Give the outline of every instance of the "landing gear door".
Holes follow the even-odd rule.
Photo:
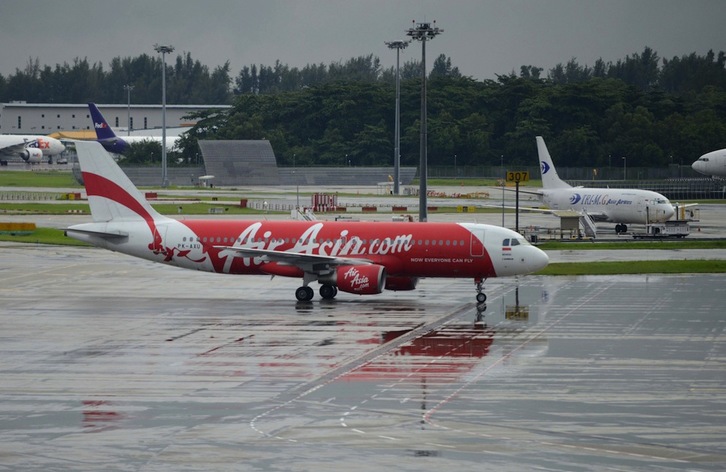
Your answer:
[[[471,256],[476,257],[480,257],[484,255],[484,244],[485,230],[482,228],[471,228],[470,230],[471,234],[470,239],[470,252]]]

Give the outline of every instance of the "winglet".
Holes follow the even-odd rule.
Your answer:
[[[538,154],[540,163],[540,167],[543,189],[567,188],[571,188],[571,186],[560,179],[548,150],[545,144],[544,140],[541,136],[537,136],[536,138]]]

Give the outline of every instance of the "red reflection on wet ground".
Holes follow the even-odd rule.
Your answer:
[[[454,379],[471,370],[479,360],[487,355],[494,340],[495,331],[483,324],[467,324],[452,325],[433,331],[404,344],[387,355],[376,359],[347,374],[344,379],[350,381],[396,378],[413,373],[426,374],[428,378]],[[392,341],[410,332],[410,330],[384,332],[379,342],[384,343]]]
[[[123,418],[123,415],[112,409],[110,402],[102,400],[83,400],[82,423],[87,432],[98,432],[117,427],[113,423]]]

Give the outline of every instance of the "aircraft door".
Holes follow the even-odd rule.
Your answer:
[[[484,246],[485,230],[482,228],[475,227],[470,229],[470,255],[474,257],[480,257],[484,255]]]

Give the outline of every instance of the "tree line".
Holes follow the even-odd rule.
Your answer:
[[[726,147],[726,55],[722,52],[662,59],[648,47],[617,62],[596,61],[593,66],[581,65],[574,58],[547,71],[529,64],[489,81],[464,76],[443,53],[433,61],[428,90],[428,153],[430,165],[474,166],[508,164],[531,165],[534,155],[534,136],[543,134],[558,165],[605,167],[619,162],[624,155],[632,166],[660,166],[689,163],[704,152]],[[186,138],[179,158],[192,163],[198,159],[197,139],[269,139],[281,165],[390,165],[393,159],[395,70],[382,67],[378,58],[372,55],[327,64],[308,65],[299,69],[276,62],[273,66],[245,66],[232,81],[228,62],[212,71],[186,52],[167,65],[167,102],[179,104],[232,104],[226,112],[204,112],[189,117],[198,123]],[[132,103],[158,103],[161,92],[161,59],[145,55],[136,58],[114,59],[108,72],[100,65],[78,59],[71,65],[42,68],[32,59],[25,69],[7,78],[0,76],[1,101],[86,102],[127,103],[123,85],[133,84]],[[403,165],[418,165],[421,70],[419,61],[409,59],[401,68],[401,156]]]

